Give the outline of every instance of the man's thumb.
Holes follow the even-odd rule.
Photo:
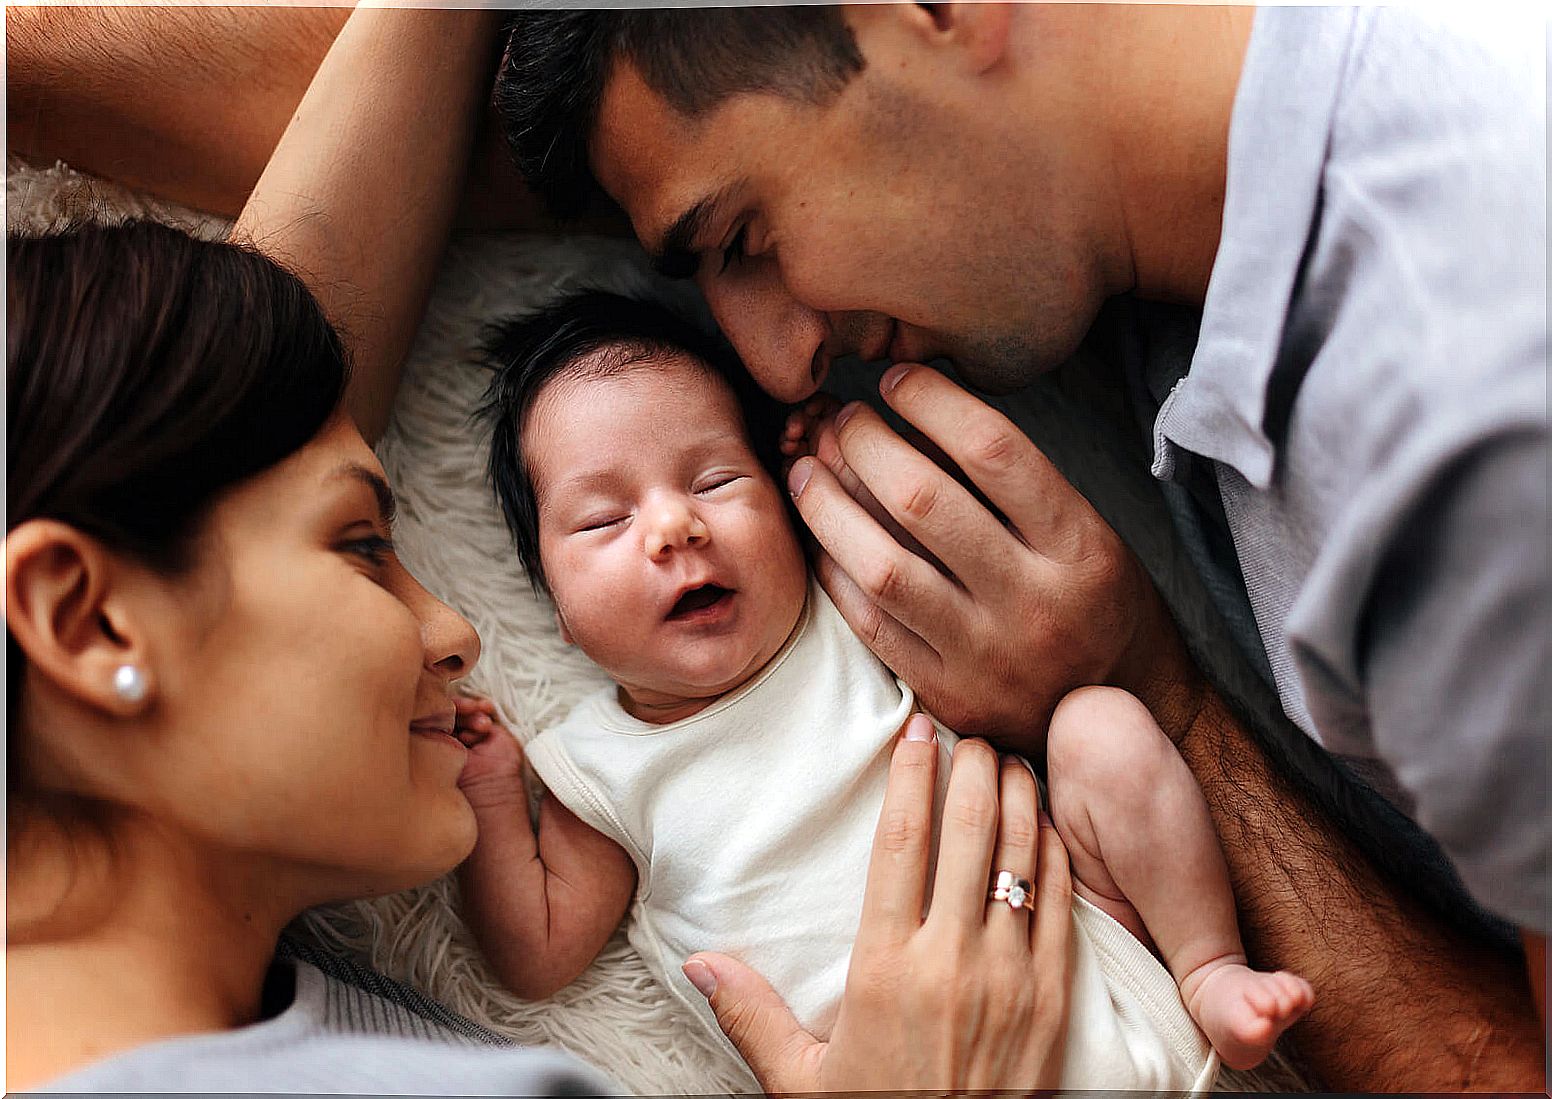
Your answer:
[[[722,1030],[732,1041],[767,1092],[814,1092],[824,1046],[801,1027],[783,1000],[758,973],[733,958],[713,953],[700,953],[691,957],[682,968],[686,977],[708,1000]]]

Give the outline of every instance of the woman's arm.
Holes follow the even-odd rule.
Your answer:
[[[307,283],[350,348],[355,368],[345,404],[370,443],[385,429],[402,364],[425,307],[465,177],[475,129],[493,72],[498,16],[488,11],[358,8],[331,47],[233,227],[232,239],[247,241],[298,273]]]
[[[477,815],[477,845],[459,870],[464,915],[494,973],[516,994],[532,1001],[546,998],[578,977],[599,953],[623,917],[637,884],[634,864],[621,846],[587,825],[549,795],[540,804],[537,830],[531,825],[521,750],[509,732],[496,723],[494,707],[488,700],[458,698],[456,734],[470,751],[458,783]]]
[[[1065,850],[1048,817],[1037,811],[1034,780],[1021,762],[998,759],[983,741],[962,741],[956,748],[943,814],[931,903],[924,915],[938,749],[931,721],[919,713],[911,719],[895,750],[864,892],[862,918],[834,1031],[826,1044],[803,1031],[780,998],[758,974],[724,954],[698,954],[686,962],[685,974],[708,998],[720,1024],[768,1091],[781,1093],[848,1092],[898,1093],[982,1089],[1021,1094],[1056,1087],[1062,1068],[1071,980],[1071,883]],[[992,866],[1032,866],[1036,912],[987,911]]]
[[[242,207],[326,53],[350,14],[349,7],[81,6],[32,5],[7,9],[8,148],[38,163],[62,160],[77,168],[212,213],[235,217]],[[486,110],[458,217],[460,226],[513,228],[553,227],[515,169],[490,109]],[[628,223],[618,219],[591,227],[618,234],[629,233]]]

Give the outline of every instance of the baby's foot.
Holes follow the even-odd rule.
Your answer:
[[[1240,1070],[1253,1068],[1266,1057],[1279,1036],[1309,1010],[1315,997],[1310,983],[1288,972],[1269,973],[1252,970],[1248,966],[1230,962],[1208,972],[1187,1002],[1191,1013],[1227,1066]]]
[[[789,414],[780,443],[780,449],[787,469],[801,457],[819,454],[821,436],[832,423],[841,406],[840,401],[828,393],[818,392]]]

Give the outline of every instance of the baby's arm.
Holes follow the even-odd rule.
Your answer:
[[[635,867],[622,847],[582,822],[550,795],[540,802],[537,835],[530,821],[529,804],[523,777],[523,754],[515,739],[494,720],[494,708],[488,700],[457,699],[457,736],[470,750],[458,784],[474,809],[478,825],[477,846],[459,870],[466,918],[494,971],[508,988],[525,999],[544,999],[574,980],[598,954],[625,913],[636,884]]]

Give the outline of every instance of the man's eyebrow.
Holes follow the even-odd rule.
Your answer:
[[[682,213],[665,232],[657,248],[648,250],[652,253],[652,266],[659,273],[671,278],[687,278],[694,275],[698,267],[699,259],[695,245],[697,240],[721,204],[734,189],[734,185],[728,185],[696,202]]]
[[[375,496],[378,508],[380,521],[386,527],[392,527],[397,514],[396,500],[390,487],[382,475],[367,466],[354,462],[347,462],[338,469],[334,475],[355,480],[369,488]]]

